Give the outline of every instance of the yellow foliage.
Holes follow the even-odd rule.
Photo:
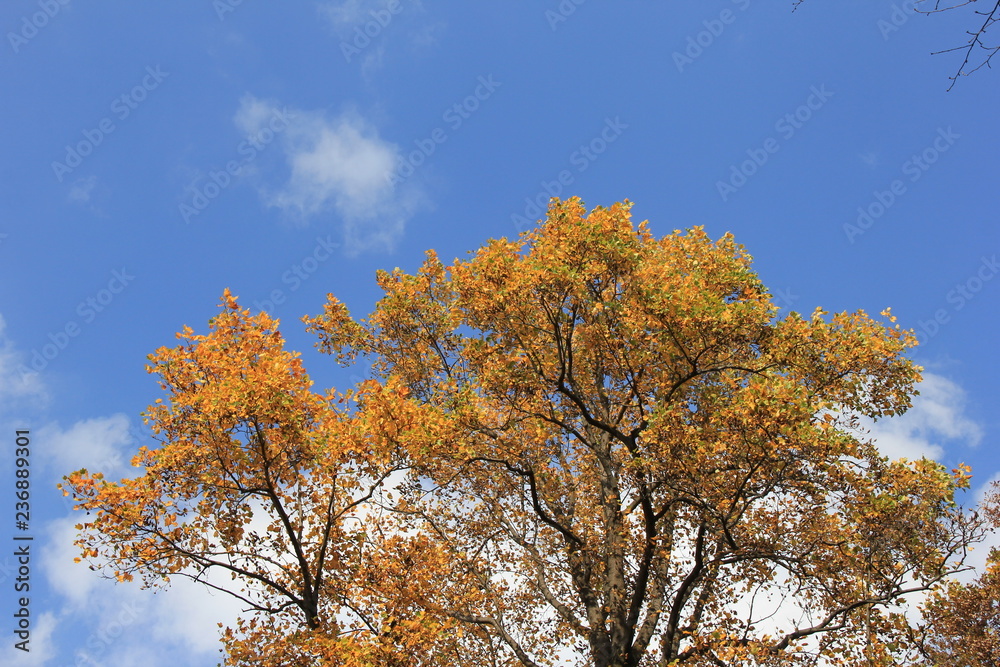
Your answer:
[[[175,575],[201,578],[208,570],[228,573],[249,614],[223,633],[228,664],[267,666],[564,665],[561,651],[574,650],[599,667],[662,665],[807,665],[819,654],[840,665],[907,664],[913,631],[893,603],[912,590],[932,589],[957,567],[961,550],[980,525],[954,504],[954,490],[968,487],[968,467],[948,472],[934,461],[887,461],[853,428],[852,413],[879,418],[907,409],[920,371],[905,355],[915,336],[862,312],[783,317],[751,267],[751,256],[728,234],[713,242],[701,227],[658,238],[631,221],[629,201],[591,210],[576,198],[553,201],[544,223],[514,240],[498,239],[447,266],[431,250],[417,273],[378,272],[383,295],[370,317],[356,321],[332,294],[320,316],[303,318],[321,350],[347,365],[362,355],[372,359],[375,377],[344,393],[315,391],[297,353],[285,351],[277,320],[242,309],[228,289],[206,335],[184,326],[177,347],[156,350],[148,366],[167,394],[145,413],[162,446],[141,449],[132,464],[145,469],[135,478],[112,483],[82,470],[67,477],[66,487],[93,519],[82,525],[78,542],[84,559],[102,560],[126,581],[136,574],[149,586]],[[801,613],[785,623],[769,622],[764,612],[737,612],[767,593],[786,595]]]

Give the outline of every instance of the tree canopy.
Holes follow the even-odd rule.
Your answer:
[[[184,575],[241,598],[247,612],[224,636],[227,665],[563,666],[909,665],[928,658],[933,639],[902,603],[933,590],[941,619],[962,599],[951,580],[988,520],[957,505],[955,492],[969,487],[970,471],[927,460],[887,460],[859,427],[859,418],[897,415],[909,408],[921,370],[906,356],[916,337],[895,323],[890,311],[782,316],[751,266],[751,256],[728,234],[714,241],[699,227],[655,238],[646,223],[632,224],[629,201],[589,211],[575,198],[553,201],[544,222],[513,240],[499,238],[446,267],[432,250],[416,273],[379,271],[383,296],[370,316],[357,320],[333,294],[320,315],[303,319],[322,350],[346,365],[368,359],[373,377],[344,392],[316,392],[297,354],[287,351],[276,320],[241,308],[228,289],[206,335],[184,327],[179,347],[157,349],[148,365],[168,394],[145,413],[161,446],[142,449],[134,460],[140,476],[113,483],[85,470],[69,475],[63,487],[90,516],[78,527],[82,557],[124,581],[139,576],[150,586]]]

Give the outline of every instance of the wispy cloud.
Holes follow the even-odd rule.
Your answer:
[[[345,246],[350,254],[366,249],[392,249],[404,230],[406,222],[413,214],[422,196],[414,186],[394,188],[389,180],[400,158],[399,146],[380,137],[377,127],[353,109],[333,118],[321,112],[294,110],[292,125],[282,135],[281,140],[290,172],[286,183],[277,189],[261,185],[261,193],[266,203],[302,220],[307,220],[329,212],[335,212],[343,221]],[[245,133],[259,132],[278,107],[275,103],[245,96],[235,118],[236,125]]]
[[[69,516],[48,523],[46,530],[46,542],[41,554],[41,570],[53,590],[65,600],[58,615],[50,622],[73,627],[82,639],[77,646],[70,649],[77,664],[142,665],[149,667],[165,667],[178,663],[170,647],[183,647],[183,655],[189,659],[193,652],[208,660],[216,656],[220,648],[218,623],[232,626],[240,612],[240,603],[233,597],[207,590],[204,586],[180,577],[172,579],[170,586],[154,593],[143,589],[138,582],[121,584],[103,577],[83,563],[74,562],[80,551],[73,543],[77,533],[75,526],[81,517]],[[212,583],[225,586],[229,580],[217,576]],[[37,635],[32,631],[33,650]],[[20,664],[3,662],[0,655],[0,664]]]
[[[369,17],[368,13],[381,8],[385,5],[385,1],[375,0],[340,0],[342,1],[321,2],[318,6],[321,15],[328,19],[335,29],[350,31],[355,26],[365,22]]]
[[[42,567],[52,588],[68,599],[71,608],[82,610],[88,604],[92,593],[102,580],[85,565],[73,562],[80,554],[80,549],[73,544],[77,534],[75,526],[80,519],[76,515],[51,521],[47,526],[46,542],[42,555]]]
[[[19,640],[12,635],[0,650],[0,664],[21,667],[40,667],[51,664],[55,654],[53,641],[57,624],[55,616],[50,612],[42,612],[37,618],[33,618],[30,633],[29,651],[25,652],[15,648],[14,643]]]
[[[986,563],[991,550],[995,548],[1000,549],[1000,531],[994,530],[987,534],[983,542],[974,545],[965,564],[972,566],[974,570],[959,577],[960,581],[966,582],[970,581],[985,571]],[[975,504],[980,505],[987,499],[988,495],[996,491],[995,483],[1000,482],[1000,472],[997,472],[981,483],[975,489],[974,494]]]
[[[109,417],[95,418],[77,422],[64,431],[57,423],[50,423],[39,429],[39,435],[47,444],[47,454],[44,465],[60,478],[64,475],[85,467],[92,472],[103,472],[108,479],[116,479],[128,475],[133,470],[129,464],[131,456],[137,449],[134,436],[127,415],[116,414]]]
[[[983,429],[965,414],[965,392],[959,385],[940,375],[924,372],[922,382],[918,385],[919,395],[914,398],[912,407],[902,415],[873,423],[869,420],[863,420],[863,425],[870,429],[871,435],[882,454],[892,459],[904,457],[914,459],[924,456],[938,460],[943,454],[943,444],[949,441],[960,441],[969,446],[977,446],[983,435]]]
[[[385,61],[389,45],[409,47],[411,54],[439,44],[439,33],[445,29],[445,23],[438,21],[429,22],[421,0],[327,0],[317,3],[318,13],[325,20],[340,43],[340,50],[349,64],[359,64],[362,75],[368,82]]]
[[[91,194],[98,180],[96,175],[92,175],[86,178],[77,179],[71,186],[68,197],[71,202],[82,204],[88,203],[91,198]]]
[[[37,373],[27,371],[25,357],[6,336],[6,322],[0,314],[0,406],[11,406],[27,400],[32,401],[39,401],[47,398],[47,393]]]

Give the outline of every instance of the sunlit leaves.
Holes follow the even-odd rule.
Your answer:
[[[896,325],[890,313],[791,313],[781,319],[747,252],[728,234],[714,241],[699,227],[658,238],[631,221],[628,201],[590,211],[572,199],[554,200],[543,224],[515,239],[497,239],[446,266],[432,250],[416,273],[380,271],[376,279],[384,294],[369,317],[357,321],[332,294],[322,314],[304,319],[321,349],[345,365],[367,356],[375,376],[345,394],[315,392],[298,356],[285,350],[275,320],[241,310],[228,291],[207,335],[183,328],[179,347],[159,349],[149,361],[168,396],[150,407],[148,417],[163,446],[141,450],[133,462],[146,470],[135,479],[112,483],[81,470],[66,486],[91,514],[79,541],[83,558],[107,563],[119,577],[196,576],[215,568],[231,573],[251,613],[223,634],[231,665],[446,665],[646,667],[720,665],[909,664],[919,644],[898,602],[910,593],[933,589],[960,565],[967,544],[982,536],[982,521],[956,506],[954,491],[970,484],[966,466],[949,471],[934,461],[887,461],[857,428],[857,415],[888,416],[907,409],[920,371],[905,355],[916,339]]]
[[[150,358],[149,371],[158,375],[168,398],[150,406],[146,417],[161,446],[141,449],[132,464],[145,469],[135,478],[112,482],[82,470],[69,476],[64,488],[91,517],[80,528],[81,557],[107,567],[111,575],[124,583],[139,575],[148,586],[168,582],[171,575],[187,576],[237,596],[251,615],[224,633],[230,665],[390,664],[372,657],[413,643],[422,646],[414,655],[433,655],[440,624],[408,604],[399,618],[405,624],[391,635],[377,631],[386,605],[399,603],[391,585],[368,573],[382,568],[379,544],[396,526],[381,519],[393,476],[406,466],[397,441],[407,426],[382,410],[358,413],[358,402],[380,406],[386,393],[399,398],[408,392],[397,384],[387,387],[364,385],[350,396],[315,393],[296,353],[286,351],[275,319],[241,309],[227,290],[206,335],[184,327],[178,347],[158,349]]]
[[[580,200],[553,201],[545,223],[515,240],[499,239],[445,268],[433,253],[413,277],[400,271],[379,274],[385,296],[360,332],[337,315],[309,319],[328,352],[350,326],[355,346],[373,356],[379,376],[411,386],[412,398],[433,409],[435,429],[449,420],[455,432],[445,448],[422,446],[419,470],[425,482],[413,487],[413,526],[432,526],[442,548],[458,554],[484,553],[483,559],[457,558],[447,577],[470,571],[480,577],[481,595],[471,608],[450,591],[427,603],[486,633],[499,652],[525,664],[548,664],[562,647],[582,640],[594,665],[687,664],[809,664],[819,653],[851,665],[892,654],[905,622],[891,605],[910,587],[931,587],[957,565],[963,542],[976,531],[953,503],[953,490],[968,482],[930,461],[887,463],[857,430],[852,413],[880,417],[906,410],[920,371],[903,355],[916,341],[884,311],[882,322],[859,312],[777,316],[778,309],[751,268],[751,257],[729,234],[713,242],[700,227],[658,239],[629,219],[629,202],[587,212]],[[752,595],[785,595],[788,621],[744,609]]]
[[[947,664],[962,667],[994,667],[1000,659],[1000,550],[995,547],[989,551],[985,571],[974,581],[966,583],[950,582],[946,588],[935,593],[926,603],[924,611],[926,623],[919,636],[921,648],[928,665]],[[983,512],[994,527],[1000,526],[1000,485],[993,483]],[[957,470],[958,474],[967,474],[968,470]]]

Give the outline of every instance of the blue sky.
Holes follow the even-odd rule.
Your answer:
[[[740,0],[688,3],[582,0],[475,2],[336,0],[278,3],[231,0],[160,3],[83,3],[72,0],[9,0],[0,7],[0,137],[0,434],[0,486],[5,504],[1,554],[13,553],[14,429],[31,429],[32,460],[31,654],[14,650],[10,619],[15,610],[13,557],[0,555],[1,663],[17,665],[212,665],[218,657],[216,622],[231,622],[235,605],[182,583],[156,594],[109,584],[72,560],[73,513],[54,487],[64,473],[83,467],[127,475],[130,455],[147,439],[138,415],[161,394],[144,360],[186,323],[203,333],[226,286],[248,306],[270,310],[320,386],[347,386],[353,374],[316,353],[298,318],[319,312],[332,291],[359,316],[369,313],[378,295],[373,276],[378,268],[414,270],[430,247],[447,260],[533,224],[549,195],[580,195],[590,208],[628,198],[657,235],[700,224],[714,237],[731,230],[755,258],[755,267],[782,307],[798,310],[892,310],[924,343],[912,355],[929,373],[912,413],[874,429],[884,452],[972,464],[977,488],[1000,472],[996,344],[1000,244],[996,220],[997,73],[984,69],[946,91],[962,55],[930,53],[962,44],[975,19],[967,11],[919,17],[893,1],[790,4]]]

